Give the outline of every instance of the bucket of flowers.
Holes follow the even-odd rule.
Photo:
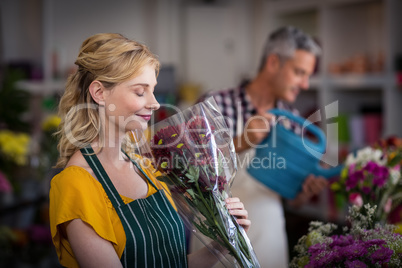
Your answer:
[[[364,267],[402,267],[402,235],[394,232],[395,225],[375,223],[374,218],[376,207],[366,203],[362,208],[355,205],[349,207],[349,214],[347,218],[349,225],[340,230],[337,225],[330,223],[324,223],[316,221],[311,222],[309,227],[308,234],[301,237],[294,249],[297,255],[293,258],[290,264],[290,268],[303,267],[311,268],[316,267],[345,267],[349,268]]]

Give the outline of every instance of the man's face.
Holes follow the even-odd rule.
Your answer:
[[[302,50],[296,50],[293,58],[288,59],[281,63],[276,73],[273,78],[274,91],[277,99],[283,100],[289,103],[294,103],[296,100],[300,90],[307,90],[309,87],[309,78],[311,75],[313,73],[316,61],[316,57],[312,53]]]

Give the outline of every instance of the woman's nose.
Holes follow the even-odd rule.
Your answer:
[[[153,110],[158,110],[160,107],[160,105],[156,99],[154,94],[152,94],[151,98],[150,96],[150,100],[149,104],[150,103],[147,108]]]
[[[160,107],[160,105],[157,101],[156,103],[150,104],[148,107],[149,109],[154,110],[158,110]]]

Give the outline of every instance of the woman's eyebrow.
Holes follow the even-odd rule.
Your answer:
[[[140,86],[145,87],[149,87],[149,84],[145,83],[137,83],[129,85],[131,87]]]
[[[137,86],[150,87],[150,84],[146,83],[136,83],[128,86],[132,87]],[[157,84],[158,83],[155,83],[155,87]]]

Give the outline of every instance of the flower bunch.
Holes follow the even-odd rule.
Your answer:
[[[398,206],[402,200],[402,195],[401,188],[402,184],[401,175],[401,167],[400,163],[402,158],[401,150],[397,148],[388,146],[384,147],[377,145],[373,147],[366,147],[356,152],[356,154],[352,153],[348,155],[345,164],[345,168],[342,170],[340,178],[331,184],[331,188],[335,193],[337,198],[360,207],[364,204],[368,203],[377,206],[377,210],[375,214],[375,220],[380,221],[385,221],[390,212]]]
[[[231,196],[230,187],[232,181],[237,170],[236,156],[232,139],[223,117],[212,97],[195,105],[152,126],[150,148],[146,150],[147,143],[143,144],[139,154],[148,159],[152,159],[153,168],[160,171],[158,179],[167,183],[180,215],[186,225],[223,262],[229,262],[231,267],[259,267],[258,261],[248,238],[243,228],[237,223],[235,218],[230,214],[225,204],[225,199]],[[205,237],[211,239],[227,250],[232,257],[226,256],[220,256],[220,252],[205,240]],[[146,167],[146,162],[141,165]]]
[[[59,116],[55,115],[48,115],[50,116],[46,117],[42,123],[42,130],[45,132],[50,132],[52,133],[57,130],[59,125],[61,121],[61,119]]]
[[[30,143],[30,138],[28,134],[24,133],[18,133],[8,130],[0,130],[0,157],[2,157],[6,160],[11,162],[17,165],[22,166],[26,164],[28,160],[29,147]]]
[[[376,208],[367,204],[362,207],[353,206],[349,208],[349,214],[348,218],[351,227],[344,227],[341,232],[337,231],[337,225],[330,223],[325,224],[321,222],[311,222],[308,234],[300,238],[294,250],[297,254],[290,263],[290,267],[359,267],[401,267],[402,263],[402,235],[398,234],[394,232],[395,226],[391,225],[387,225],[374,224],[374,215]]]

